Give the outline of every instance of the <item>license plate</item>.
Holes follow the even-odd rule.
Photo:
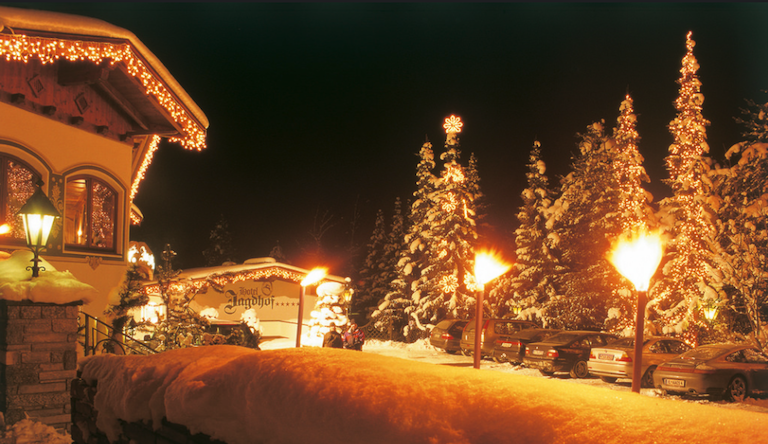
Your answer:
[[[533,350],[532,353],[534,355],[536,355],[541,356],[539,355],[544,355],[544,351],[542,350]]]
[[[685,387],[685,382],[684,380],[674,379],[664,378],[663,381],[665,385],[679,387]]]
[[[502,343],[501,346],[507,348],[511,347],[511,343]]]
[[[601,360],[613,361],[614,359],[614,355],[611,354],[601,353],[599,354],[598,355],[598,359]]]

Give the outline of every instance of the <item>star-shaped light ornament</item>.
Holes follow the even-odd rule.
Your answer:
[[[463,125],[464,125],[460,117],[453,115],[449,116],[451,117],[446,118],[443,126],[446,130],[446,134],[457,133],[461,132]]]

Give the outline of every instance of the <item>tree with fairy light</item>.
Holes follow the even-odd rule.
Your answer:
[[[620,114],[613,132],[613,167],[619,187],[617,222],[620,233],[633,233],[656,229],[658,225],[653,207],[651,205],[653,198],[643,187],[644,182],[649,184],[650,180],[643,166],[643,158],[639,151],[640,137],[636,129],[637,121],[631,96],[627,94],[620,106]],[[607,329],[616,332],[630,334],[634,331],[634,323],[637,299],[631,283],[619,281],[616,285],[608,312]]]
[[[760,105],[748,100],[750,108],[742,110],[744,117],[736,120],[745,126],[743,134],[745,141],[735,145],[727,151],[726,156],[733,166],[717,169],[712,176],[717,195],[722,198],[717,206],[716,230],[717,234],[712,246],[716,265],[723,275],[723,287],[722,298],[710,303],[710,307],[719,308],[724,322],[714,322],[714,331],[708,332],[711,340],[733,340],[735,335],[748,337],[762,349],[768,347],[768,239],[768,165],[768,103]]]
[[[444,126],[447,134],[445,146],[445,152],[441,154],[443,168],[441,176],[436,182],[437,186],[431,197],[433,204],[426,215],[432,237],[427,249],[428,264],[422,271],[422,278],[417,289],[420,293],[420,298],[414,300],[414,305],[406,310],[419,329],[425,329],[427,324],[433,324],[446,317],[467,318],[474,310],[474,292],[466,287],[473,275],[474,254],[477,241],[475,200],[479,193],[479,186],[466,180],[465,168],[458,162],[461,154],[458,135],[463,125],[457,116],[450,116]]]
[[[390,290],[371,315],[377,329],[399,335],[408,324],[406,310],[422,298],[420,287],[423,283],[422,270],[428,265],[427,254],[429,245],[433,237],[428,216],[429,211],[434,204],[432,197],[436,187],[437,179],[432,172],[435,167],[434,154],[431,143],[427,141],[422,146],[418,154],[420,158],[417,168],[417,178],[416,189],[408,218],[408,227],[398,245],[396,268],[396,278],[390,283]]]
[[[519,310],[519,315],[522,319],[535,320],[543,303],[555,295],[552,279],[556,258],[552,255],[551,242],[547,225],[547,211],[556,198],[555,193],[550,187],[545,164],[541,157],[540,143],[535,141],[529,156],[526,188],[521,194],[523,203],[517,214],[519,225],[515,232],[516,260],[511,273],[500,278],[498,284],[490,293],[490,298],[506,298],[507,311]]]
[[[619,235],[622,229],[616,211],[620,197],[618,179],[612,166],[615,155],[613,145],[605,134],[604,121],[599,121],[589,126],[587,132],[579,135],[579,155],[573,158],[571,173],[561,180],[561,195],[549,209],[548,226],[552,227],[549,235],[557,262],[553,277],[557,294],[544,303],[540,313],[544,324],[550,327],[568,329],[603,329],[607,318],[609,301],[613,296],[616,284],[621,278],[606,257],[611,246],[609,241]]]
[[[668,125],[674,141],[665,160],[669,176],[664,182],[672,188],[673,195],[660,202],[660,218],[672,241],[667,246],[667,261],[662,267],[663,275],[649,291],[649,313],[658,333],[681,335],[688,342],[695,345],[698,341],[698,330],[706,325],[700,314],[700,304],[715,300],[719,297],[720,277],[713,265],[713,255],[708,244],[715,236],[712,187],[709,177],[711,161],[706,155],[709,149],[706,139],[706,127],[711,123],[702,116],[703,93],[697,73],[699,66],[693,54],[694,42],[689,31],[686,42],[687,52],[682,61],[679,95],[675,102],[678,116]]]

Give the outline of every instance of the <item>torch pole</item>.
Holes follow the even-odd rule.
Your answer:
[[[483,304],[484,288],[482,288],[477,292],[476,319],[474,345],[474,368],[479,370],[482,351],[481,341],[482,333],[481,331],[483,322],[483,310],[482,308]]]
[[[642,355],[644,327],[644,314],[647,302],[646,291],[638,291],[638,298],[636,319],[634,351],[633,372],[631,391],[639,394],[642,383],[641,379],[642,379],[641,369],[642,365]]]
[[[305,286],[301,285],[299,303],[297,323],[296,344],[296,348],[301,348],[301,333],[303,317],[303,312],[305,292]]]

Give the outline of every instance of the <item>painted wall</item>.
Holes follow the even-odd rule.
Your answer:
[[[110,290],[120,283],[127,267],[125,256],[129,237],[129,207],[127,195],[130,186],[131,164],[131,146],[105,138],[7,104],[0,102],[0,151],[23,160],[43,176],[45,183],[44,190],[63,214],[63,183],[69,175],[86,173],[105,181],[117,192],[119,201],[116,223],[117,229],[117,250],[113,252],[83,253],[66,251],[63,247],[60,233],[58,243],[54,243],[41,255],[59,271],[68,270],[79,280],[96,288],[100,294],[97,299],[82,306],[83,311],[96,317],[102,318]],[[26,248],[22,245],[0,238],[0,248],[7,249]]]

